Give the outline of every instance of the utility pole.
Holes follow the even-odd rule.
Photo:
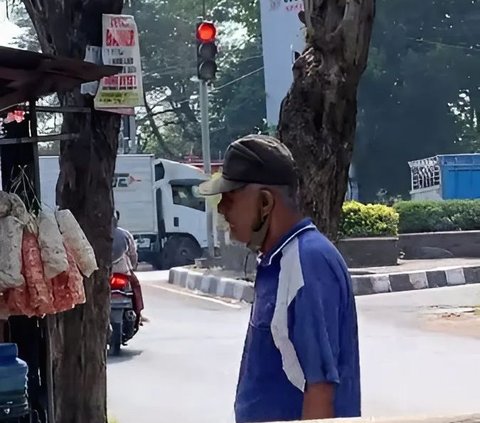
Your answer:
[[[208,177],[211,177],[211,159],[210,144],[209,121],[208,82],[214,79],[217,69],[217,65],[215,59],[218,51],[216,44],[216,26],[211,22],[204,21],[198,23],[196,29],[197,59],[197,74],[199,81],[199,95],[201,116],[202,154],[203,157],[204,171]],[[211,203],[206,200],[207,235],[208,255],[209,259],[214,257],[214,235],[213,212]],[[205,1],[204,3],[204,17],[205,15]]]
[[[209,121],[208,98],[208,89],[207,82],[200,79],[199,94],[200,99],[201,119],[202,150],[204,172],[209,177],[211,177],[211,159],[210,144]],[[208,256],[210,258],[214,257],[214,235],[213,212],[211,202],[206,201],[207,234]]]

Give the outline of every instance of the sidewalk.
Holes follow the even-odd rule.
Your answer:
[[[417,260],[399,261],[398,266],[379,267],[356,269],[351,269],[353,288],[355,295],[369,295],[373,294],[405,291],[480,283],[480,259],[439,259],[435,260]],[[192,267],[172,268],[169,273],[169,283],[192,290],[215,296],[249,302],[253,302],[253,283],[241,279],[238,274],[233,274],[220,269],[200,269]]]

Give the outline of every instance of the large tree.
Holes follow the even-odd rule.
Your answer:
[[[65,114],[62,129],[68,133],[80,134],[79,140],[63,143],[61,147],[60,166],[60,177],[57,189],[57,199],[61,207],[70,209],[81,224],[96,253],[99,269],[86,283],[87,304],[69,312],[61,314],[52,319],[51,338],[53,350],[53,369],[55,408],[55,420],[60,423],[106,423],[106,341],[109,318],[109,292],[108,278],[111,261],[111,218],[113,214],[113,199],[111,187],[118,142],[119,116],[94,110],[92,98],[83,97],[77,89],[67,94],[58,94],[61,105],[88,107],[92,113],[78,114]],[[102,46],[102,13],[121,13],[124,0],[24,0],[24,4],[33,23],[43,52],[75,58],[83,59],[86,45]]]
[[[306,48],[303,53],[296,61],[293,68],[294,82],[282,104],[278,129],[280,139],[290,147],[297,162],[300,179],[301,202],[306,214],[312,216],[322,230],[331,237],[336,237],[339,218],[346,191],[349,167],[351,162],[356,125],[357,107],[357,89],[360,78],[366,67],[375,8],[375,0],[304,0],[305,12],[299,14],[306,27]]]

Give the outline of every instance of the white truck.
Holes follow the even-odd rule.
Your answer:
[[[163,269],[189,264],[202,255],[203,249],[207,247],[207,235],[205,201],[196,194],[199,184],[208,177],[200,170],[187,164],[161,159],[155,159],[153,155],[137,154],[125,154],[117,157],[113,186],[115,209],[120,215],[119,225],[132,233],[136,240],[139,256],[139,260],[153,264],[156,268]],[[58,156],[41,156],[39,160],[42,203],[48,207],[54,208],[56,204],[56,185],[59,174],[59,165]]]

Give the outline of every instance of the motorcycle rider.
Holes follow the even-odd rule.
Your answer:
[[[118,211],[112,220],[113,241],[112,246],[112,273],[118,273],[128,275],[130,280],[131,285],[133,292],[133,296],[134,310],[137,316],[137,329],[142,321],[141,313],[144,308],[143,296],[140,283],[134,272],[136,270],[138,263],[138,256],[134,239],[130,232],[118,226],[118,223],[120,216]]]

